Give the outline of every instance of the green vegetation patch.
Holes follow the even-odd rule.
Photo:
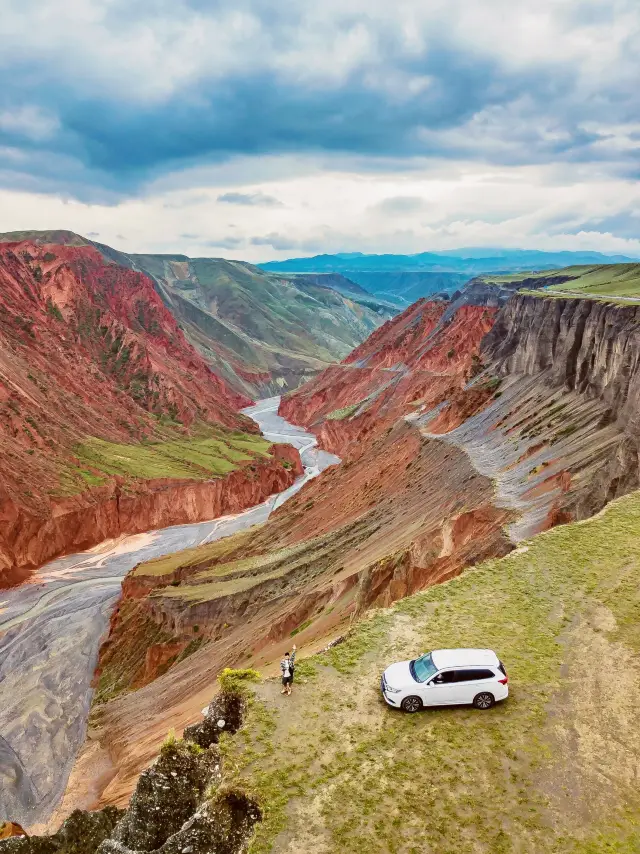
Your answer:
[[[583,297],[614,301],[618,298],[621,304],[633,304],[634,300],[624,298],[640,298],[640,263],[624,263],[624,264],[586,265],[578,265],[560,269],[531,273],[518,273],[500,276],[483,276],[482,279],[488,284],[511,284],[526,280],[531,284],[534,279],[538,281],[541,291],[534,288],[523,288],[518,292],[539,297]],[[547,284],[547,280],[561,277],[569,277],[568,281]]]
[[[202,439],[185,439],[145,445],[139,444],[117,444],[93,437],[75,448],[75,454],[82,464],[109,475],[118,475],[139,479],[173,478],[182,479],[207,479],[224,476],[244,462],[248,462],[255,458],[268,458],[270,443],[259,436],[251,436],[247,434],[230,434],[224,436]]]
[[[269,572],[264,572],[259,575],[238,575],[234,577],[206,583],[190,584],[182,584],[178,586],[164,587],[150,594],[155,596],[182,600],[187,603],[196,603],[215,600],[238,593],[246,591],[264,582],[280,578],[291,571],[291,567],[285,564]]]
[[[282,698],[276,682],[260,685],[241,732],[222,746],[230,755],[231,782],[258,796],[264,815],[249,846],[251,854],[297,850],[333,854],[362,850],[372,854],[472,854],[483,852],[594,854],[601,851],[634,854],[640,849],[640,800],[635,773],[640,757],[640,492],[612,503],[605,513],[585,523],[563,526],[536,537],[504,559],[489,561],[457,578],[405,600],[358,625],[339,646],[311,659],[315,678],[294,687],[294,698]],[[468,707],[432,709],[410,716],[387,708],[380,698],[379,677],[386,665],[437,647],[493,647],[504,662],[510,677],[511,698],[485,713]]]
[[[221,691],[229,693],[235,693],[246,694],[251,684],[260,681],[260,673],[252,668],[242,669],[224,668],[222,672],[219,674],[218,679]]]
[[[231,552],[236,550],[253,536],[256,528],[250,528],[234,535],[209,543],[187,549],[141,563],[134,569],[133,574],[137,576],[159,576],[170,575],[179,569],[191,566],[196,567],[211,560],[222,559]]]
[[[352,416],[360,406],[363,401],[335,410],[325,416],[327,420],[343,420]]]

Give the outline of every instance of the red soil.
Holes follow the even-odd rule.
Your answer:
[[[26,243],[0,244],[0,587],[23,576],[26,570],[80,542],[95,544],[101,535],[90,536],[89,529],[117,497],[117,482],[70,499],[60,492],[60,475],[66,464],[73,464],[74,445],[90,436],[121,443],[189,434],[191,426],[209,424],[254,431],[255,425],[235,411],[251,402],[228,388],[187,341],[147,276],[106,261],[95,248]],[[75,517],[74,522],[59,521]]]
[[[361,441],[380,433],[403,415],[418,410],[425,411],[447,400],[453,401],[449,416],[455,426],[464,419],[466,409],[477,410],[492,394],[486,390],[463,395],[462,390],[477,363],[480,341],[492,325],[496,310],[477,306],[463,306],[447,321],[443,321],[446,303],[420,301],[377,330],[340,365],[329,368],[301,389],[284,398],[279,412],[292,422],[305,425],[316,433],[324,447],[342,455],[359,454]],[[335,420],[326,416],[356,404],[360,404],[360,412]]]

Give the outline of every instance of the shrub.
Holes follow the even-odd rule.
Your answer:
[[[48,298],[46,306],[47,313],[52,317],[60,321],[63,321],[63,316],[60,310],[56,304],[49,298]]]
[[[254,669],[241,669],[225,668],[218,676],[220,687],[223,692],[245,694],[248,689],[248,684],[257,682],[261,678],[259,672]]]

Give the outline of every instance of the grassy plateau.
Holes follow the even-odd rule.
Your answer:
[[[612,502],[604,513],[586,522],[559,527],[534,538],[503,559],[489,561],[451,581],[404,600],[389,610],[375,612],[330,651],[299,661],[293,696],[281,697],[278,683],[267,680],[258,686],[243,730],[223,745],[230,781],[258,795],[265,815],[248,849],[251,853],[284,852],[395,854],[461,854],[562,852],[566,854],[634,854],[640,850],[640,536],[640,492]],[[387,708],[379,695],[379,676],[386,665],[436,647],[480,646],[494,648],[508,669],[511,695],[507,701],[484,713],[465,707],[427,710],[411,716]]]
[[[132,481],[170,478],[189,480],[205,480],[224,476],[230,472],[254,460],[268,459],[271,443],[260,436],[238,432],[209,429],[207,438],[187,438],[141,444],[112,443],[98,438],[90,438],[75,447],[74,453],[77,463],[73,466],[67,466],[61,473],[59,495],[71,495],[104,483],[108,477],[118,475]]]
[[[523,292],[538,296],[556,296],[597,298],[609,301],[619,301],[626,304],[636,298],[640,298],[640,264],[624,263],[589,266],[583,265],[532,273],[521,273],[481,277],[487,284],[506,285],[515,284],[526,279],[528,287]],[[570,277],[567,281],[547,284],[547,280],[559,277]],[[547,287],[554,293],[545,291]]]

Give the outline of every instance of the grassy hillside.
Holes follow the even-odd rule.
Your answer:
[[[569,296],[599,297],[604,299],[620,297],[622,302],[627,298],[640,298],[640,264],[606,264],[594,266],[574,266],[555,270],[526,274],[513,274],[501,276],[483,276],[482,280],[488,284],[512,286],[522,285],[528,289],[547,289]]]
[[[192,480],[199,480],[221,477],[251,461],[268,457],[269,442],[259,436],[236,432],[227,432],[208,428],[204,438],[186,438],[163,442],[140,444],[113,443],[92,437],[74,448],[76,465],[68,464],[61,469],[60,487],[54,491],[54,495],[68,495],[83,491],[88,486],[102,485],[108,476],[118,475],[132,481],[170,478]]]
[[[638,770],[640,747],[640,492],[619,499],[591,521],[556,528],[531,540],[504,559],[489,561],[451,581],[407,599],[357,626],[342,644],[328,652],[299,662],[294,696],[283,699],[275,682],[262,683],[241,736],[224,744],[235,767],[232,780],[259,795],[266,816],[250,846],[251,853],[304,851],[332,854],[363,850],[371,854],[477,854],[481,852],[565,852],[569,854],[631,854],[640,850]],[[451,646],[493,647],[506,665],[510,679],[511,698],[485,713],[466,708],[428,710],[413,716],[387,709],[379,695],[379,676],[386,665],[430,649]]]
[[[254,396],[295,387],[328,364],[342,358],[395,311],[388,306],[377,303],[372,295],[346,294],[328,287],[265,272],[247,263],[211,258],[188,259],[183,256],[131,255],[133,264],[153,276],[165,301],[179,320],[190,339],[210,362],[216,371],[236,387]]]

